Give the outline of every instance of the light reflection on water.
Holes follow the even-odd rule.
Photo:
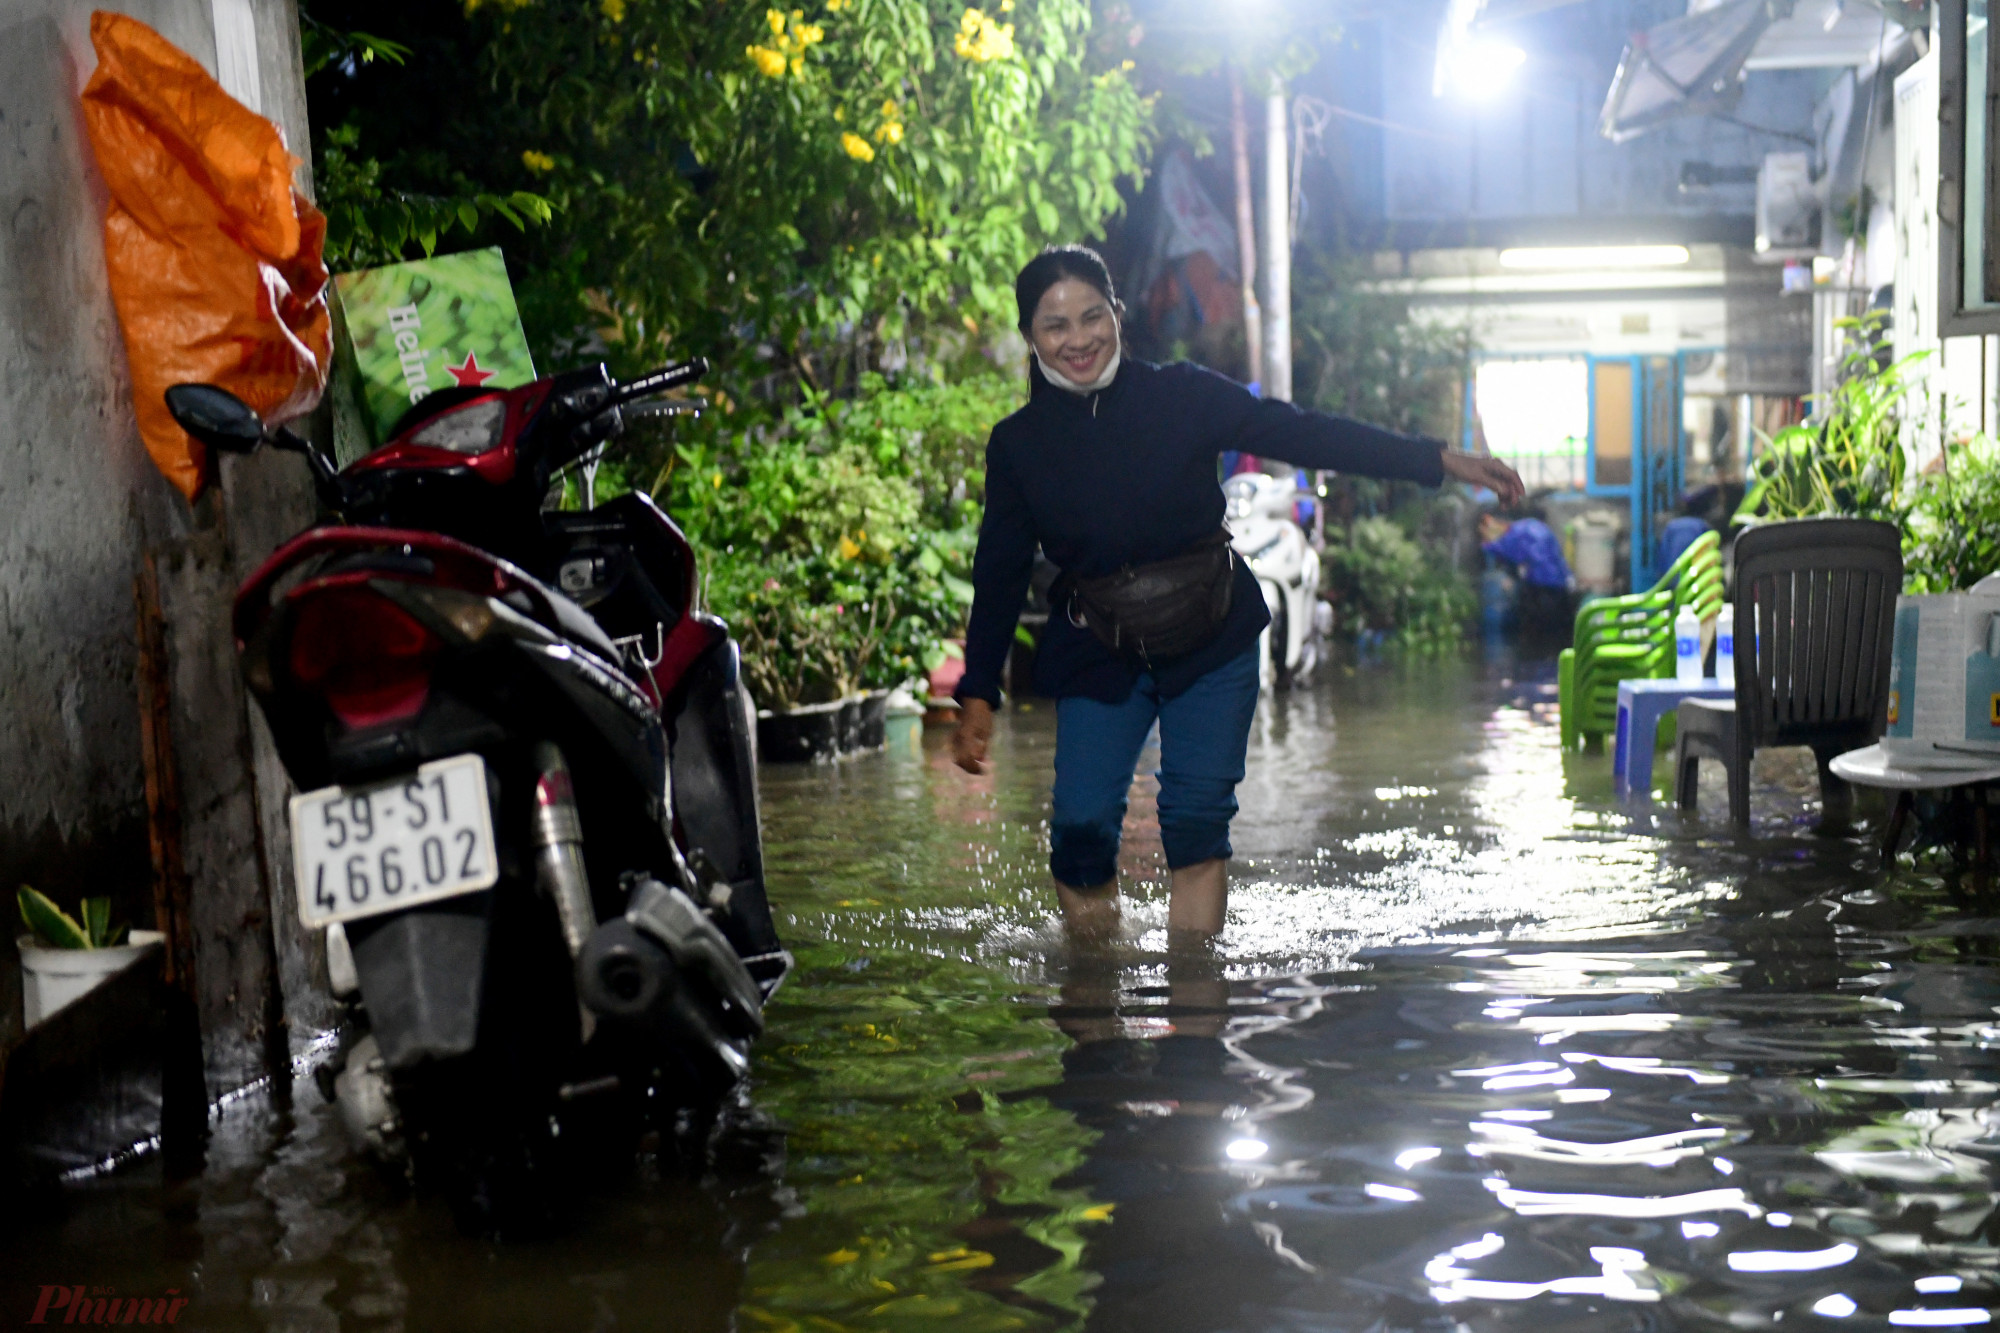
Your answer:
[[[764,782],[774,890],[802,964],[704,1181],[656,1170],[612,1191],[577,1237],[501,1251],[458,1239],[432,1203],[405,1199],[348,1158],[315,1094],[228,1132],[205,1180],[167,1192],[142,1174],[92,1187],[39,1251],[199,1285],[211,1327],[1271,1330],[1583,1330],[1736,1327],[1969,1327],[1987,1320],[2000,1244],[1993,1108],[2000,1085],[1993,909],[1925,874],[1879,874],[1866,840],[1813,837],[1800,782],[1761,785],[1756,839],[1731,837],[1715,787],[1698,822],[1612,804],[1606,758],[1559,753],[1548,689],[1461,666],[1346,674],[1261,709],[1238,824],[1230,928],[1215,960],[1168,959],[1149,781],[1134,788],[1127,940],[1113,957],[1073,958],[1050,917],[1043,865],[1052,711],[1044,704],[1007,720],[994,773],[975,780],[947,767],[938,732],[837,767],[773,769]]]

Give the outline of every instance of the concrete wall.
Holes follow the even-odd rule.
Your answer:
[[[220,33],[225,85],[279,123],[296,153],[308,143],[295,9],[287,0],[9,0],[0,9],[0,645],[0,909],[9,923],[0,946],[0,1059],[21,1033],[12,891],[26,881],[64,898],[111,893],[121,914],[140,925],[152,924],[152,871],[141,755],[134,582],[146,553],[178,552],[191,542],[212,553],[203,580],[179,580],[178,594],[219,612],[236,577],[311,515],[302,465],[291,457],[230,461],[219,490],[191,509],[154,469],[136,435],[120,330],[108,289],[100,232],[106,199],[82,122],[78,94],[96,64],[87,33],[93,8],[113,8],[137,17],[215,71]],[[217,699],[212,719],[196,713],[184,733],[216,726],[248,800],[253,785],[269,786],[268,761],[254,783],[241,762],[254,749],[238,693]],[[224,903],[238,927],[272,937],[268,896],[255,903]],[[221,778],[203,767],[223,760],[192,753],[193,777],[214,789]],[[211,1063],[211,1081],[235,1076]]]

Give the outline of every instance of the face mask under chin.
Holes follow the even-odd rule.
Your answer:
[[[1109,386],[1115,378],[1122,360],[1122,346],[1115,346],[1113,354],[1099,375],[1090,383],[1080,383],[1070,379],[1054,368],[1042,357],[1038,349],[1032,349],[1041,372],[1052,385],[1068,392],[1081,395],[1097,392]]]

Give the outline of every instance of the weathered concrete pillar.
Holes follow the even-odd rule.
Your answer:
[[[299,459],[276,455],[223,462],[220,486],[191,509],[153,468],[136,437],[121,333],[108,290],[102,240],[104,193],[82,124],[77,97],[95,62],[88,38],[90,8],[55,0],[17,0],[0,12],[0,516],[0,707],[0,909],[13,921],[13,887],[26,880],[71,903],[85,893],[112,895],[117,915],[142,927],[160,921],[180,934],[176,976],[201,1026],[200,1099],[288,1069],[296,1044],[331,1017],[322,972],[293,909],[285,818],[288,783],[239,681],[229,629],[229,606],[239,580],[314,515],[308,478]],[[113,0],[218,74],[229,89],[278,123],[300,157],[309,145],[295,0]],[[6,1096],[6,1058],[22,1039],[13,928],[0,930],[0,1097]],[[151,654],[141,654],[143,609],[156,608]]]

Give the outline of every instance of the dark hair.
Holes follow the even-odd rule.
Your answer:
[[[1117,301],[1110,273],[1101,255],[1086,246],[1071,244],[1048,247],[1022,268],[1015,282],[1019,328],[1025,334],[1029,329],[1035,312],[1043,295],[1053,286],[1066,279],[1076,279],[1093,286],[1115,309]]]

